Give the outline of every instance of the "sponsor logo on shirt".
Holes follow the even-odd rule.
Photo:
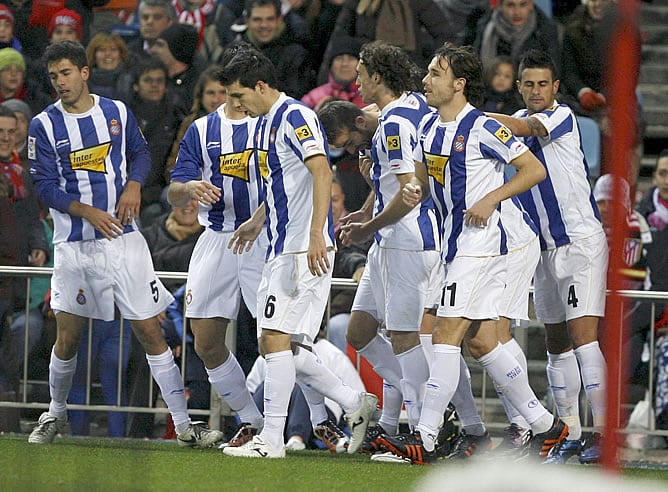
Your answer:
[[[109,154],[112,143],[109,142],[70,152],[69,157],[71,168],[76,171],[89,171],[106,173],[106,159]]]
[[[253,152],[253,149],[247,149],[241,152],[225,154],[219,156],[219,168],[221,175],[239,178],[247,182],[249,181],[249,164],[250,158]]]
[[[256,150],[256,156],[261,176],[266,181],[270,173],[268,166],[267,159],[268,152],[265,150]]]
[[[445,170],[450,156],[444,156],[425,153],[426,164],[427,168],[428,175],[430,176],[438,183],[442,186],[444,186],[445,176]]]

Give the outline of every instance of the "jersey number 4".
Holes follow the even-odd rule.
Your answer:
[[[568,293],[567,304],[573,307],[573,308],[577,308],[579,300],[577,296],[576,297],[575,287],[574,285],[570,285]]]

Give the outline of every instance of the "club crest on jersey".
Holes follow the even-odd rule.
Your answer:
[[[295,133],[297,137],[300,142],[309,138],[310,138],[314,137],[308,125],[303,125],[295,129]]]
[[[499,140],[505,144],[510,138],[511,138],[512,134],[509,129],[503,126],[502,126],[498,128],[494,134]]]
[[[107,142],[102,144],[70,152],[69,154],[70,164],[73,171],[89,171],[106,173],[106,159],[110,151],[111,143]]]
[[[450,156],[444,156],[425,153],[425,161],[428,175],[430,176],[438,183],[442,186],[444,186],[445,178],[445,171]]]
[[[397,136],[388,136],[387,139],[387,143],[388,151],[396,150],[400,150],[401,149],[401,145],[400,138]]]
[[[239,178],[247,182],[249,181],[249,165],[250,157],[253,153],[253,149],[247,149],[241,152],[232,153],[221,155],[219,157],[219,168],[221,175]]]
[[[87,301],[85,296],[84,293],[83,289],[79,289],[78,293],[76,297],[76,302],[80,305],[85,305]]]
[[[116,136],[120,135],[121,131],[121,126],[119,122],[115,119],[112,119],[110,123],[110,127],[109,128],[112,135]]]
[[[453,143],[453,150],[457,152],[463,152],[465,148],[465,139],[463,135],[459,135]]]
[[[191,289],[189,289],[186,294],[185,299],[186,305],[190,305],[192,301],[192,293]]]

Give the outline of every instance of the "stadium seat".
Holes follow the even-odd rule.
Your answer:
[[[552,1],[550,0],[535,0],[535,5],[541,9],[547,16],[547,17],[552,18],[553,16],[553,10]]]
[[[576,116],[581,135],[583,148],[585,156],[589,169],[589,175],[590,179],[595,179],[600,175],[601,169],[600,155],[601,151],[601,135],[599,126],[594,120],[588,117],[580,116]]]

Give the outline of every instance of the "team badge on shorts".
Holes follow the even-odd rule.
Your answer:
[[[192,291],[189,289],[186,294],[185,299],[186,305],[190,305],[192,301]]]
[[[79,291],[76,297],[76,302],[80,305],[85,305],[86,303],[86,297],[85,297],[83,289],[79,289]]]
[[[453,148],[455,152],[460,152],[464,151],[465,147],[465,139],[463,135],[459,135],[456,139],[453,144]]]
[[[115,119],[112,119],[110,123],[110,133],[115,136],[116,136],[120,135],[121,131],[121,126],[119,122]]]

